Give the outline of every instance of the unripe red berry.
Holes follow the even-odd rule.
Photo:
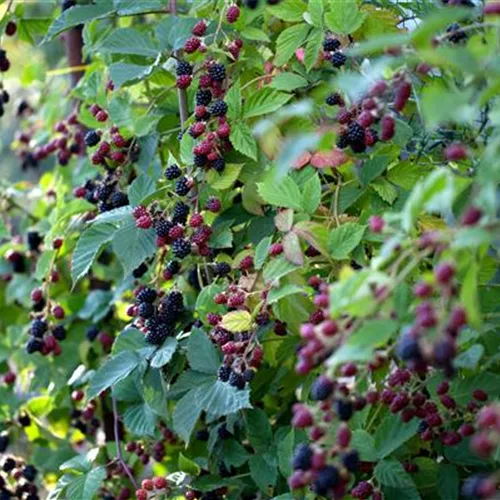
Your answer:
[[[425,282],[420,282],[415,285],[413,292],[414,290],[414,295],[419,298],[426,298],[433,294],[433,289],[431,285]]]
[[[384,219],[380,216],[371,216],[369,220],[369,222],[370,230],[375,233],[380,233],[383,231],[385,224]]]
[[[149,479],[144,479],[141,484],[141,485],[144,490],[151,491],[154,489],[154,485],[152,480],[148,478]]]
[[[459,429],[459,432],[462,437],[468,437],[474,434],[475,430],[473,425],[468,423],[465,423],[461,425]]]
[[[486,401],[488,398],[488,394],[486,391],[479,389],[477,389],[473,391],[472,395],[474,398],[475,399],[482,402]]]
[[[155,489],[165,489],[167,486],[167,480],[163,477],[159,477],[159,476],[153,478],[153,482]]]
[[[71,394],[71,399],[76,402],[83,400],[84,396],[84,395],[83,391],[79,390],[74,390]]]
[[[236,22],[238,19],[240,15],[240,10],[237,5],[233,5],[228,8],[226,15],[226,18],[227,22],[231,24]]]
[[[393,117],[389,115],[385,115],[381,120],[381,140],[386,141],[392,139],[394,135],[395,131],[395,121]]]
[[[14,372],[10,371],[5,374],[4,373],[3,379],[4,383],[8,385],[12,385],[15,381],[16,379],[16,375]]]
[[[467,158],[468,154],[467,150],[465,146],[461,144],[456,143],[450,145],[445,149],[444,156],[447,161],[459,161]]]
[[[144,489],[140,488],[142,489],[135,490],[137,491],[135,492],[137,500],[147,500],[148,496],[148,492]]]
[[[15,22],[13,21],[8,21],[5,27],[5,34],[8,36],[14,36],[17,30],[17,26]]]
[[[348,447],[351,440],[351,432],[347,424],[343,423],[339,426],[339,427],[336,434],[336,441],[339,446],[343,448],[347,448]]]
[[[455,267],[451,263],[447,262],[443,262],[437,265],[434,272],[434,274],[437,282],[442,285],[448,285],[454,276],[455,274]]]
[[[102,110],[99,110],[95,116],[96,120],[100,122],[104,122],[108,120],[108,115],[106,111]]]
[[[196,23],[192,30],[192,34],[200,37],[204,35],[207,27],[207,25],[206,21],[202,19]]]
[[[59,320],[60,320],[64,319],[65,315],[65,311],[64,310],[61,306],[57,305],[53,307],[52,311],[53,317]]]
[[[488,2],[484,5],[483,10],[483,14],[486,16],[500,16],[500,2],[496,1],[491,1],[493,2]]]
[[[181,75],[177,77],[176,84],[177,88],[181,89],[185,89],[189,87],[190,86],[192,81],[192,77],[189,75]]]
[[[467,226],[472,226],[478,223],[481,218],[483,214],[483,213],[479,208],[472,206],[470,206],[463,215],[461,221],[462,225]]]
[[[111,160],[120,164],[125,162],[126,160],[126,155],[124,152],[120,151],[113,151],[110,156]]]
[[[280,243],[275,243],[271,245],[269,249],[269,255],[273,257],[277,256],[283,253],[284,248],[282,244]]]
[[[436,389],[436,393],[439,395],[443,395],[447,393],[449,389],[449,385],[448,381],[444,380],[445,381],[440,382],[437,387]]]
[[[145,229],[149,229],[152,225],[152,220],[150,216],[148,215],[147,215],[139,217],[136,221],[136,225],[138,228]]]
[[[54,249],[58,249],[61,248],[64,242],[65,241],[61,238],[57,238],[53,240],[53,244],[52,245]]]
[[[33,302],[40,302],[43,298],[43,292],[41,288],[36,288],[31,291],[30,297]]]
[[[127,142],[125,138],[120,134],[118,133],[116,133],[112,135],[112,141],[115,146],[119,148],[123,148],[127,146]]]
[[[191,37],[185,42],[184,47],[185,52],[189,54],[192,53],[196,52],[196,50],[200,47],[201,43],[200,39],[194,36],[192,37]]]
[[[472,437],[471,442],[471,449],[479,456],[485,459],[490,457],[494,450],[495,446],[493,442],[489,439],[487,435],[483,434],[477,434]]]

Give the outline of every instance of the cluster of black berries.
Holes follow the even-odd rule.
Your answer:
[[[73,156],[83,156],[85,153],[84,135],[75,113],[71,113],[67,118],[56,123],[54,127],[54,136],[46,143],[32,147],[31,141],[37,130],[31,123],[28,130],[20,133],[16,138],[16,146],[23,170],[38,167],[39,163],[52,155],[56,155],[59,165],[63,166],[67,166]]]
[[[91,203],[96,204],[100,213],[106,212],[113,209],[129,205],[129,200],[127,194],[120,190],[118,176],[118,172],[114,170],[107,173],[103,179],[100,175],[95,179],[90,179],[86,181],[84,185],[74,188],[73,195],[78,198],[84,198]]]
[[[446,37],[451,43],[456,44],[464,43],[468,38],[467,34],[458,23],[452,23],[446,30]]]
[[[52,324],[43,317],[35,317],[31,322],[29,330],[30,338],[26,345],[26,349],[27,353],[31,354],[38,352],[45,356],[52,353],[57,357],[61,352],[61,347],[59,342],[65,339],[67,334],[66,329],[63,324]]]
[[[146,341],[155,345],[161,345],[167,337],[175,335],[176,331],[176,324],[181,318],[184,308],[183,297],[180,291],[172,291],[163,296],[162,292],[158,293],[154,288],[140,287],[135,292],[136,303],[128,309],[128,314],[132,317],[136,317],[136,325],[142,330],[145,335]]]
[[[341,50],[341,42],[336,38],[327,35],[323,41],[323,48],[324,58],[330,61],[335,68],[339,68],[343,66],[346,62],[347,58]]]

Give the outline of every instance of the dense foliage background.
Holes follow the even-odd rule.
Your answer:
[[[4,0],[0,5],[1,220],[0,225],[0,499],[116,499],[161,497],[195,499],[270,499],[319,498],[429,500],[496,498],[500,441],[500,296],[498,271],[500,147],[500,4],[460,0],[391,2],[383,0],[248,0],[241,6],[225,0],[71,0],[28,3]]]

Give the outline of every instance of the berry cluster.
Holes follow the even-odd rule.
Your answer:
[[[150,478],[144,479],[141,483],[141,488],[136,490],[135,494],[137,500],[145,500],[158,494],[168,494],[168,481],[163,477],[159,476],[151,479]]]
[[[341,50],[341,41],[329,35],[323,40],[323,58],[331,62],[334,68],[339,68],[345,65],[347,58]]]
[[[164,342],[166,338],[175,335],[176,331],[176,324],[180,319],[184,309],[183,297],[181,293],[177,291],[172,291],[164,296],[162,292],[158,293],[154,288],[140,287],[134,291],[136,301],[135,305],[129,307],[128,312],[129,315],[136,318],[136,324],[145,335],[146,341],[155,345],[160,345]]]

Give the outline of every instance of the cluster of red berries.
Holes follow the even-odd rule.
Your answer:
[[[499,449],[500,443],[500,406],[492,404],[482,408],[477,415],[475,425],[478,431],[471,440],[471,448],[479,457],[486,459],[490,458],[495,451]],[[486,392],[475,390],[476,395],[481,397],[480,401],[485,401]]]
[[[128,442],[125,446],[127,452],[135,454],[139,459],[143,465],[147,465],[152,457],[157,462],[162,462],[166,454],[166,445],[175,446],[178,444],[176,436],[162,421],[160,427],[162,438],[154,443],[146,445],[135,441]]]
[[[151,479],[150,478],[144,479],[141,483],[141,489],[136,490],[135,494],[137,500],[146,500],[151,497],[153,497],[157,494],[166,494],[168,491],[168,483],[166,478],[158,476]]]
[[[100,420],[95,415],[97,407],[97,402],[93,400],[84,403],[84,391],[76,389],[71,392],[71,400],[74,406],[70,414],[70,422],[71,426],[77,429],[88,438],[95,436],[97,430],[100,426]]]
[[[18,151],[18,155],[22,163],[23,170],[38,167],[40,161],[47,159],[50,155],[56,155],[59,165],[66,166],[73,156],[83,156],[85,152],[84,135],[75,113],[71,113],[67,118],[56,123],[54,127],[54,136],[46,143],[33,145],[32,142],[36,130],[33,126],[27,131],[19,133],[17,137]]]

